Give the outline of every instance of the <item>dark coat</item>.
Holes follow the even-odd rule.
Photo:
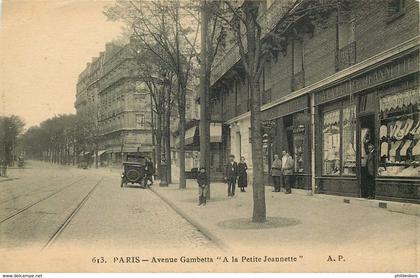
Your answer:
[[[225,169],[225,178],[230,179],[236,179],[238,175],[238,166],[236,162],[235,163],[234,161],[232,165],[230,162],[228,162]]]
[[[153,175],[155,172],[154,166],[152,161],[147,161],[145,165],[145,173],[148,175]]]
[[[208,173],[203,173],[199,172],[197,176],[197,182],[200,187],[204,187],[209,184],[209,180],[207,174]]]
[[[368,175],[373,176],[375,175],[375,152],[373,151],[374,152],[369,152],[367,155],[366,163]]]
[[[238,162],[238,186],[241,187],[247,187],[247,172],[246,172],[248,168],[246,163],[244,163],[240,162],[239,164]]]

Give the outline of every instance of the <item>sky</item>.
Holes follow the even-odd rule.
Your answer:
[[[85,69],[87,63],[101,51],[105,48],[105,43],[117,38],[121,32],[121,23],[108,21],[102,11],[105,6],[112,5],[112,0],[0,0],[0,116],[14,114],[19,116],[26,122],[26,128],[38,124],[44,120],[59,114],[75,113],[74,105],[77,81],[79,73]]]

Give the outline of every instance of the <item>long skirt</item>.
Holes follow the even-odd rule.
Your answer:
[[[247,174],[243,175],[240,175],[238,178],[238,187],[247,187]]]

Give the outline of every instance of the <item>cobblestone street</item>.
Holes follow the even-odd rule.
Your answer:
[[[68,261],[75,260],[72,270],[84,270],[97,267],[91,261],[93,257],[109,256],[110,263],[115,256],[140,256],[147,254],[161,255],[164,247],[165,255],[178,254],[180,249],[185,253],[208,253],[220,250],[209,239],[179,215],[151,191],[135,187],[120,188],[120,175],[117,170],[91,169],[86,170],[69,167],[61,167],[32,161],[26,170],[10,170],[8,175],[17,179],[0,182],[0,252],[4,259],[0,265],[6,271],[8,266],[19,264],[31,270],[40,267],[41,263],[31,256],[31,265],[27,265],[24,261],[14,261],[14,255],[27,256],[29,252],[39,254],[53,271],[63,269],[62,263],[68,266]],[[87,195],[88,198],[79,209],[75,210]],[[139,266],[126,266],[133,267],[140,272]],[[65,257],[54,255],[65,253]],[[80,269],[76,266],[79,263],[83,265]],[[115,265],[110,264],[110,268],[115,269]],[[102,264],[101,269],[108,267]],[[83,251],[83,257],[79,256]],[[46,255],[49,259],[45,260]]]
[[[206,270],[230,270],[231,264],[216,263],[196,265],[186,264],[151,264],[152,257],[165,258],[195,257],[228,255],[252,261],[247,266],[256,271],[300,271],[307,268],[330,272],[342,268],[362,271],[380,269],[395,272],[401,269],[414,271],[419,263],[419,217],[375,208],[296,194],[273,193],[270,188],[266,187],[267,214],[270,220],[264,224],[254,224],[249,221],[252,210],[252,188],[245,193],[239,192],[233,199],[226,196],[226,184],[213,183],[211,201],[204,207],[197,207],[197,188],[194,181],[189,179],[187,189],[179,191],[177,183],[166,187],[159,187],[158,182],[149,190],[132,186],[120,188],[120,170],[107,168],[86,170],[31,161],[25,170],[9,169],[10,180],[0,182],[0,252],[3,258],[1,267],[7,270],[11,266],[18,265],[29,271],[40,269],[75,271],[171,271],[175,269],[181,271]],[[299,264],[287,263],[279,265],[274,263],[262,264],[253,261],[256,255],[274,260],[278,257],[298,257]],[[336,260],[343,255],[343,261],[333,263],[329,258]]]

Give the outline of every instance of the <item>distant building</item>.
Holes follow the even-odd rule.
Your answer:
[[[132,49],[129,44],[124,46],[108,43],[104,52],[100,53],[99,57],[93,58],[84,71],[79,75],[75,106],[77,113],[87,117],[92,120],[93,136],[97,137],[98,146],[97,151],[99,159],[101,165],[114,164],[119,164],[125,155],[136,152],[140,152],[151,157],[153,153],[151,99],[142,82],[137,79],[137,68]],[[93,160],[96,156],[94,145],[89,148]]]

